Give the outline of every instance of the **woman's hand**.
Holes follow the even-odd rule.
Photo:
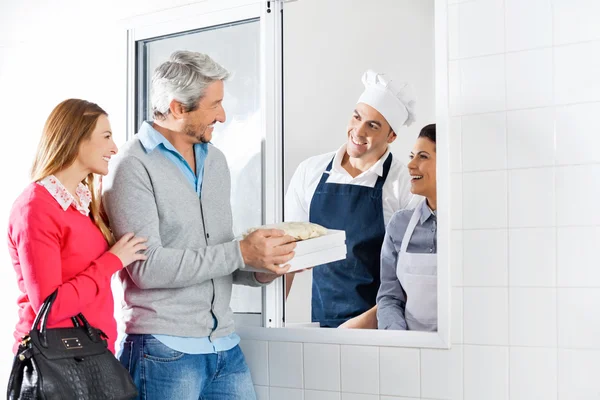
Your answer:
[[[141,252],[145,251],[147,247],[144,243],[148,240],[145,238],[137,237],[132,233],[127,233],[118,241],[113,245],[109,251],[118,257],[121,261],[124,268],[135,261],[146,260],[147,256]]]

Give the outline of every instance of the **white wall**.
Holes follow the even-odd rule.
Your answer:
[[[428,0],[330,0],[302,0],[285,5],[284,14],[284,172],[286,189],[293,174],[300,162],[310,157],[335,151],[347,140],[347,126],[358,99],[364,89],[361,78],[367,68],[387,74],[397,82],[408,82],[416,99],[416,122],[409,127],[403,127],[391,147],[394,156],[406,164],[419,132],[422,127],[435,121],[434,36],[434,0]],[[312,270],[296,275],[286,305],[286,323],[311,323]],[[306,29],[306,21],[310,21],[310,29]]]
[[[453,348],[449,351],[246,341],[244,347],[261,399],[325,399],[362,400],[421,399],[510,400],[532,399],[585,400],[600,398],[600,317],[600,272],[596,250],[600,240],[599,131],[593,118],[600,113],[600,24],[600,4],[595,0],[483,0],[472,0],[450,5],[452,140],[454,235],[454,248],[462,248],[453,264]],[[5,225],[10,203],[27,182],[26,174],[43,121],[55,103],[69,96],[88,97],[107,108],[120,143],[124,141],[124,79],[119,63],[125,52],[111,26],[114,18],[166,8],[156,1],[97,2],[98,10],[86,13],[88,26],[55,41],[57,27],[70,25],[84,2],[58,0],[52,3],[53,14],[41,1],[0,3],[0,104],[5,112],[2,125],[5,154],[1,159],[0,177],[4,185],[0,202],[0,223]],[[4,267],[0,271],[0,291],[2,295],[0,342],[0,385],[4,388],[11,362],[12,328],[16,318],[14,274],[4,247],[0,247]]]

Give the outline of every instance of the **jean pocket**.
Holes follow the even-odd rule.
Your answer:
[[[131,373],[131,369],[133,352],[133,344],[132,342],[125,341],[123,344],[121,352],[119,356],[119,360],[125,369]]]
[[[176,361],[182,358],[186,354],[181,352],[174,350],[164,344],[157,339],[144,340],[143,351],[143,355],[145,359],[158,362],[171,362]]]

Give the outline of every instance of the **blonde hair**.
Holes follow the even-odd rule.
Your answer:
[[[72,165],[76,159],[82,142],[89,140],[98,120],[101,115],[109,115],[100,107],[94,103],[78,99],[69,99],[62,102],[53,109],[45,124],[31,172],[31,179],[35,182],[54,174]],[[111,246],[115,241],[108,224],[108,220],[102,208],[100,191],[95,188],[95,175],[91,173],[81,182],[88,187],[92,195],[92,200],[90,206],[90,216],[105,238]]]

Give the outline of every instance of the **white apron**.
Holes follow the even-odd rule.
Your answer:
[[[427,253],[407,253],[408,244],[422,215],[422,208],[427,206],[421,202],[415,209],[404,235],[398,257],[396,275],[406,295],[405,319],[409,330],[424,331],[437,331],[437,254]]]

